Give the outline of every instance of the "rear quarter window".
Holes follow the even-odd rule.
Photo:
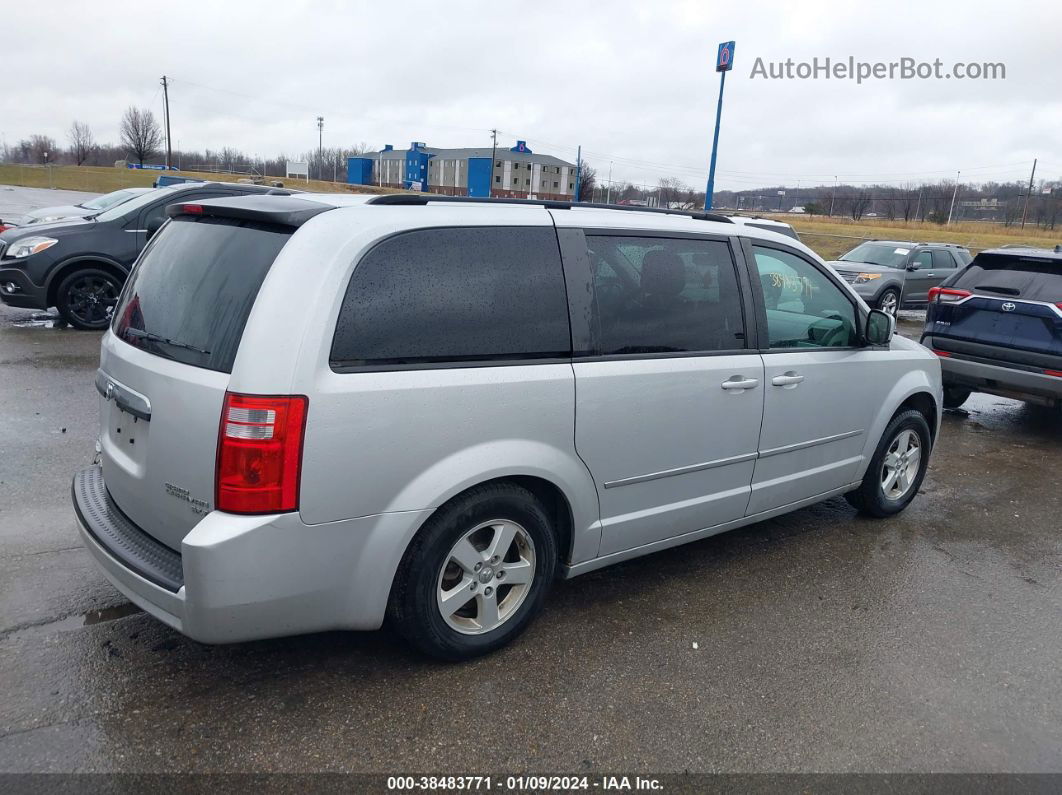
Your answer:
[[[230,372],[251,307],[276,256],[290,238],[292,229],[247,221],[179,217],[161,229],[149,245],[127,282],[115,313],[112,330],[122,341],[158,356],[219,372]]]
[[[340,309],[330,357],[333,369],[404,365],[481,362],[571,357],[571,342],[565,288],[557,238],[553,228],[468,227],[419,230],[402,233],[379,243],[355,266]]]

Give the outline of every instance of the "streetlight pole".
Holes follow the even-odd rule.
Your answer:
[[[324,120],[322,116],[318,116],[316,120],[319,131],[319,150],[318,154],[319,170],[318,178],[321,179],[323,175],[323,124]]]
[[[961,171],[957,171],[956,181],[950,206],[948,219],[946,225],[950,225],[952,221],[953,213],[959,186],[959,180],[961,175]]]
[[[835,189],[831,196],[831,202],[829,214],[831,218],[833,216],[835,199],[837,190],[839,186],[839,181],[838,176],[835,175]]]
[[[608,182],[607,187],[606,204],[611,204],[611,191],[612,179],[613,161],[610,161],[609,168]]]
[[[1031,173],[1028,187],[1025,198],[1022,219],[1021,228],[1024,229],[1026,222],[1029,199],[1033,186],[1037,161],[1035,158],[1034,161]]]

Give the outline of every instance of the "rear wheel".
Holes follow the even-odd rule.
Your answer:
[[[973,390],[956,386],[945,386],[943,392],[943,404],[946,409],[954,409],[959,408],[970,396]]]
[[[892,288],[887,288],[878,299],[878,308],[883,311],[895,317],[899,308],[899,292]]]
[[[98,268],[87,268],[78,270],[63,278],[56,293],[56,305],[63,319],[76,328],[86,330],[101,330],[107,327],[122,287],[121,281],[109,272]]]
[[[522,632],[539,611],[555,573],[558,557],[556,540],[543,507],[531,493],[517,485],[504,483],[477,487],[440,510],[425,525],[406,554],[392,593],[388,614],[399,632],[413,645],[428,654],[448,660],[460,660],[488,653],[506,644]]]
[[[862,513],[876,517],[891,516],[905,509],[917,493],[925,476],[931,447],[930,429],[925,417],[917,410],[908,410],[897,415],[888,425],[869,465],[861,486],[855,491],[845,495],[846,499]]]

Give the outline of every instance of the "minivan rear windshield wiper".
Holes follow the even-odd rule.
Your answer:
[[[121,331],[125,335],[140,339],[144,339],[155,342],[182,348],[206,355],[210,355],[210,351],[182,342],[169,339],[161,336],[154,333],[131,327],[127,327]]]

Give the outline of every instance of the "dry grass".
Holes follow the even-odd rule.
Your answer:
[[[40,188],[54,188],[96,193],[105,193],[127,187],[150,187],[157,176],[164,172],[106,167],[91,167],[59,166],[47,168],[34,166],[0,165],[0,184]],[[386,193],[402,192],[386,188],[377,188],[373,186],[358,186],[314,180],[282,180],[286,187],[315,192]],[[189,172],[169,172],[167,173],[201,179],[215,181],[237,181],[242,175]]]
[[[1005,227],[1001,224],[972,221],[959,222],[946,227],[931,223],[894,221],[879,219],[864,219],[858,222],[847,219],[814,217],[806,218],[790,215],[770,216],[792,224],[805,243],[825,259],[834,259],[857,245],[860,239],[894,239],[918,241],[954,243],[968,247],[972,253],[1010,243],[1018,243],[1051,248],[1062,241],[1062,230],[1048,230],[1027,224],[1025,230],[1016,227]]]

